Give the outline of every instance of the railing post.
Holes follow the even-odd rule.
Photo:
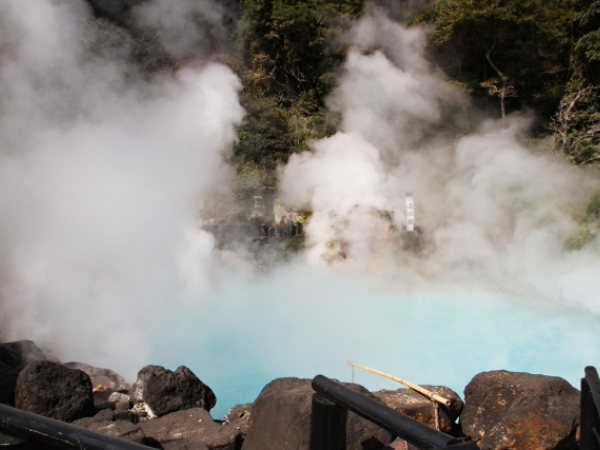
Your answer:
[[[2,433],[0,433],[0,450],[30,450],[33,448],[30,442],[26,440],[13,436]]]
[[[424,450],[433,450],[461,443],[458,439],[444,433],[431,429],[426,425],[396,411],[373,399],[345,387],[339,383],[321,375],[313,377],[312,385],[313,389],[324,397],[379,426],[395,435]]]
[[[600,413],[599,415],[600,405],[597,403],[600,398],[600,382],[597,371],[594,367],[589,366],[585,368],[586,377],[581,379],[580,428],[581,426],[580,445],[580,450],[600,450]]]
[[[346,450],[346,439],[347,409],[337,405],[315,392],[312,398],[312,406],[309,450]]]

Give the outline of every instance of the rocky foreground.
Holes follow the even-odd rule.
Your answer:
[[[184,365],[173,372],[159,366],[148,365],[141,370],[133,386],[128,385],[122,377],[112,371],[74,362],[65,364],[49,360],[32,341],[0,343],[0,402],[27,411],[70,423],[74,425],[157,448],[169,450],[255,450],[308,449],[312,391],[310,380],[294,378],[276,379],[265,386],[254,403],[233,407],[223,421],[214,421],[209,412],[216,403],[216,397],[212,390]],[[427,386],[431,390],[452,400],[450,407],[440,407],[437,417],[431,401],[415,392],[407,389],[371,392],[358,384],[343,383],[349,388],[367,395],[408,416],[451,435],[474,440],[481,449],[558,450],[578,448],[580,392],[562,378],[503,371],[494,371],[477,374],[465,388],[464,401],[453,391],[445,387]],[[347,448],[351,450],[410,449],[410,445],[353,413],[348,413]]]

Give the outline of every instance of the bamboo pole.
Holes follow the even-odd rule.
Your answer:
[[[418,392],[432,400],[445,406],[450,408],[451,402],[450,400],[424,388],[399,377],[371,368],[367,367],[351,361],[347,361],[347,364],[353,367],[359,368],[363,370],[392,380],[402,384],[417,392]]]

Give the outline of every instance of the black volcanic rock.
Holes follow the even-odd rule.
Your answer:
[[[199,408],[193,408],[172,413],[155,419],[143,421],[139,424],[147,439],[152,439],[158,442],[166,450],[210,450],[214,449],[225,450],[239,450],[240,432],[228,426],[216,423],[205,409]]]
[[[129,420],[121,420],[117,418],[115,412],[111,410],[104,410],[92,417],[87,417],[76,420],[71,424],[79,427],[105,434],[111,436],[121,438],[141,444],[145,444],[145,436],[141,428],[133,422]]]
[[[6,364],[0,362],[0,403],[6,403],[14,406],[15,389],[19,373],[20,372]]]
[[[250,428],[250,421],[252,409],[252,404],[244,404],[235,406],[229,410],[228,414],[224,417],[223,424],[224,426],[228,426],[235,430],[239,432],[242,440],[245,438]]]
[[[46,359],[46,355],[44,353],[33,341],[26,340],[12,342],[0,343],[0,362],[5,364],[18,371],[22,370],[27,365],[32,362]]]
[[[465,388],[465,406],[460,421],[463,432],[477,442],[480,449],[501,450],[508,449],[531,450],[561,450],[578,448],[576,441],[577,429],[579,425],[579,409],[580,393],[565,380],[558,377],[503,371],[493,371],[477,374]]]
[[[185,366],[180,366],[174,373],[160,366],[148,365],[138,373],[138,378],[133,388],[135,400],[144,403],[151,409],[152,413],[159,417],[173,412],[193,408],[202,408],[209,412],[216,403],[216,398],[212,390]]]
[[[97,410],[108,408],[115,408],[116,401],[123,401],[127,396],[131,388],[127,383],[124,378],[113,371],[109,369],[98,368],[87,364],[75,362],[64,363],[67,367],[80,370],[86,373],[90,378],[92,385],[94,400],[94,405]],[[130,400],[126,399],[127,407],[129,407]],[[124,395],[112,395],[115,393],[119,393]]]
[[[140,444],[146,444],[146,439],[142,429],[137,425],[125,420],[112,421],[94,422],[87,426],[87,429],[111,436],[123,439]]]
[[[118,392],[127,392],[130,388],[130,387],[123,377],[122,377],[115,372],[109,369],[97,368],[83,363],[73,362],[63,364],[67,367],[80,370],[86,373],[90,378],[93,389],[117,391]]]
[[[34,342],[29,340],[23,340],[14,342],[0,343],[0,403],[6,403],[14,406],[15,390],[19,372],[26,366],[32,362],[45,359],[46,357],[42,350],[36,346]]]
[[[436,429],[435,411],[433,402],[426,397],[411,389],[406,389],[402,388],[394,391],[386,390],[382,390],[374,393],[374,395],[390,408],[396,411],[427,425],[432,429]],[[455,430],[455,422],[461,413],[464,405],[457,393],[446,387],[438,386],[431,386],[423,385],[423,387],[450,400],[451,404],[448,408],[442,405],[439,406],[439,419],[440,431],[451,435]]]
[[[287,378],[281,378],[273,381],[265,386],[252,406],[250,421],[250,427],[241,450],[308,450],[309,446],[311,414],[313,390],[309,379]],[[349,411],[347,422],[347,450],[382,449],[392,442],[392,435],[388,432]],[[348,388],[370,397],[375,398],[368,390],[357,384],[342,383]]]
[[[59,420],[68,422],[94,414],[92,388],[89,376],[80,370],[71,369],[59,363],[48,361],[37,361],[30,364],[20,372],[17,382],[15,397],[15,406],[19,409]]]

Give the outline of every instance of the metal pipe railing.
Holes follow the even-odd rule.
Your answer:
[[[600,380],[598,373],[594,367],[589,366],[585,368],[585,377],[581,379],[580,425],[581,429],[580,436],[580,450],[600,450]]]
[[[4,405],[0,404],[0,432],[30,441],[35,442],[58,449],[67,450],[82,449],[91,450],[148,450],[149,447],[122,439],[105,435],[100,433],[81,428],[56,420],[35,414],[23,411]]]
[[[476,444],[472,442],[463,442],[459,439],[433,429],[405,415],[399,413],[371,398],[351,390],[332,380],[322,375],[317,375],[312,382],[312,387],[318,395],[328,400],[339,408],[343,408],[351,411],[410,443],[424,450],[432,450],[448,447],[478,450]],[[311,450],[319,450],[329,448],[320,443],[331,435],[338,436],[343,434],[344,438],[337,437],[334,442],[344,441],[333,449],[338,450],[345,448],[345,430],[346,422],[339,421],[332,421],[332,427],[311,426]],[[315,423],[314,414],[323,415],[327,414],[320,405],[321,401],[316,402],[313,398],[313,420],[310,425]],[[334,414],[340,414],[333,407]]]

